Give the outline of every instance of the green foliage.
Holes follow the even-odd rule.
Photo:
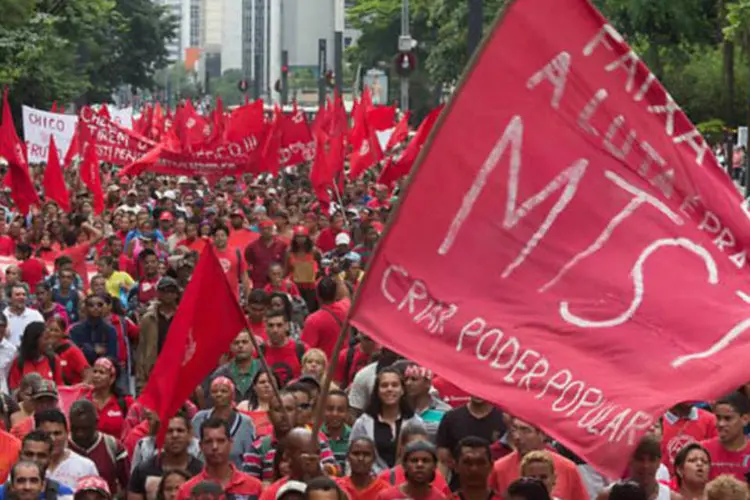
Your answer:
[[[224,72],[220,78],[216,79],[212,79],[209,86],[211,93],[214,97],[221,96],[224,105],[241,105],[244,101],[244,94],[239,90],[238,85],[239,81],[244,78],[244,72],[239,69],[231,69]],[[251,97],[252,89],[248,89],[248,96]]]
[[[0,67],[0,84],[12,88],[12,101],[42,108],[48,107],[54,99],[63,102],[75,101],[79,103],[109,100],[113,90],[120,85],[129,84],[138,87],[149,86],[155,68],[164,65],[166,58],[165,41],[175,35],[175,24],[163,8],[148,0],[0,0],[0,59],[3,63]]]
[[[723,138],[726,125],[724,121],[719,119],[712,119],[704,122],[697,123],[696,127],[699,131],[711,144],[722,140]]]

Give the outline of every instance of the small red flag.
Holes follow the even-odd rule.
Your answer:
[[[58,113],[58,105],[56,100],[52,103],[50,112],[54,113]]]
[[[397,124],[388,140],[384,150],[384,153],[391,151],[394,147],[408,139],[409,126],[408,121],[410,117],[410,112],[406,110],[401,119]]]
[[[8,163],[8,170],[4,182],[11,190],[11,196],[20,213],[27,214],[31,205],[40,205],[39,198],[33,182],[30,175],[23,145],[16,132],[8,99],[8,91],[6,87],[3,96],[2,124],[0,126],[0,156],[4,157]]]
[[[246,319],[226,276],[212,244],[208,243],[203,249],[192,278],[185,291],[167,334],[166,342],[158,358],[139,400],[145,406],[158,414],[161,422],[165,422],[178,411],[194,390],[216,366],[222,354],[227,352],[232,341],[241,330],[247,328]]]
[[[278,175],[280,167],[280,156],[279,152],[282,144],[283,122],[285,118],[277,104],[274,108],[274,116],[266,136],[262,151],[260,157],[260,171],[265,172],[269,172],[275,176]]]
[[[96,147],[95,139],[89,132],[85,126],[79,128],[81,139],[81,143],[84,150],[83,158],[79,167],[79,171],[82,181],[93,195],[94,212],[98,215],[103,212],[105,207],[100,174],[100,167]],[[82,122],[84,120],[78,119]]]
[[[66,187],[57,149],[54,139],[54,135],[50,133],[50,141],[48,151],[48,159],[44,175],[43,184],[45,196],[48,200],[54,201],[64,212],[70,212],[70,205],[69,194]]]

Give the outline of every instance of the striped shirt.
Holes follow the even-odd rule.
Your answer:
[[[244,454],[243,458],[242,471],[262,481],[273,481],[273,465],[278,441],[274,435],[270,435],[259,439],[254,442],[249,452]],[[338,473],[338,468],[336,459],[328,444],[326,437],[321,433],[319,433],[320,459],[322,467],[326,468],[331,467]]]

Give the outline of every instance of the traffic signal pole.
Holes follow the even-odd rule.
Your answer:
[[[335,88],[340,96],[343,94],[343,33],[345,26],[345,9],[344,0],[334,0],[334,66]]]
[[[400,79],[400,107],[403,113],[404,112],[409,109],[409,78],[402,76]],[[410,37],[409,3],[409,0],[402,0],[401,27],[401,37]]]

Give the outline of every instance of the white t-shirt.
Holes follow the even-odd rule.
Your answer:
[[[99,474],[96,466],[93,461],[70,450],[66,450],[67,456],[54,470],[48,469],[46,475],[47,479],[52,479],[64,485],[69,487],[75,491],[79,479],[86,476],[98,476]]]
[[[44,319],[40,312],[34,309],[27,307],[25,307],[24,311],[19,315],[14,314],[8,306],[3,312],[8,320],[8,339],[17,349],[20,345],[22,336],[27,325],[33,322],[40,322],[44,323]]]

